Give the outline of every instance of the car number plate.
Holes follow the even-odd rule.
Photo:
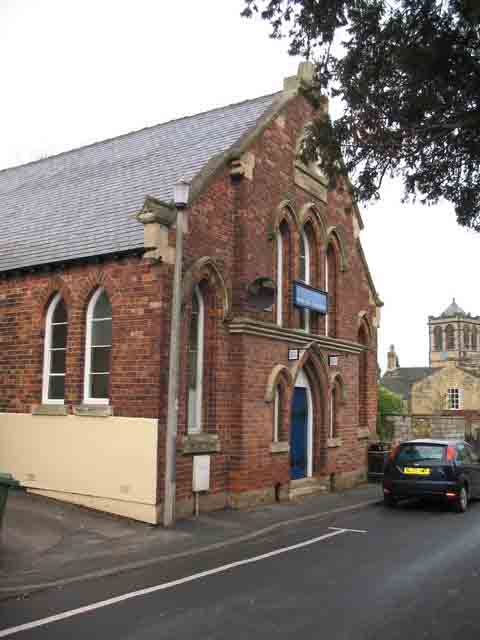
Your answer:
[[[404,474],[411,475],[430,475],[431,471],[432,470],[428,468],[412,467],[404,467]]]

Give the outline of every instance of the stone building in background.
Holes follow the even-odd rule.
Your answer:
[[[387,357],[387,370],[381,379],[381,384],[401,397],[404,402],[406,413],[412,417],[413,425],[418,424],[418,434],[428,435],[429,418],[433,416],[456,417],[464,417],[467,435],[478,432],[480,428],[480,318],[464,312],[454,300],[438,317],[432,316],[428,317],[429,343],[429,367],[398,367],[398,358],[392,345]]]

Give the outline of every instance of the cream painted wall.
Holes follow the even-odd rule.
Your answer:
[[[445,400],[448,388],[457,388],[463,391],[463,400],[460,408],[467,410],[480,410],[480,379],[460,369],[453,364],[449,364],[438,371],[414,384],[411,390],[411,413],[414,415],[429,415],[437,413],[441,410],[445,409]]]
[[[26,488],[76,494],[118,501],[155,505],[157,484],[158,432],[157,419],[115,417],[39,416],[6,413],[0,415],[0,471],[13,474]],[[82,504],[86,501],[71,499]]]

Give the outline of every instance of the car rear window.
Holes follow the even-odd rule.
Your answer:
[[[417,462],[426,461],[443,462],[446,449],[446,446],[434,444],[407,444],[401,445],[394,461],[398,464],[409,464]]]

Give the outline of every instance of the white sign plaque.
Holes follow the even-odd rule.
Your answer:
[[[210,487],[210,455],[197,455],[193,457],[193,473],[192,488],[193,492],[208,491]]]

